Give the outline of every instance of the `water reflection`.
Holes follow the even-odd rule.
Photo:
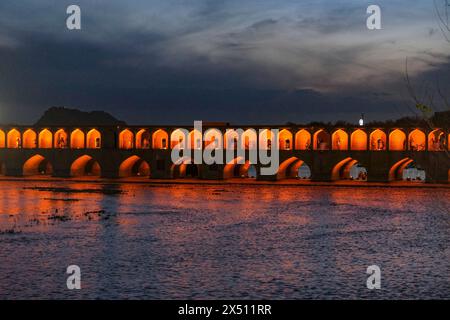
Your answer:
[[[449,189],[361,188],[217,185],[173,185],[105,184],[62,182],[1,182],[0,187],[0,298],[276,298],[406,298],[449,297],[450,280],[446,274],[450,264],[450,251],[446,249],[450,238]],[[381,265],[383,273],[383,290],[375,292],[365,289],[366,267],[372,264]],[[65,267],[77,263],[82,269],[82,291],[73,292],[65,289]]]

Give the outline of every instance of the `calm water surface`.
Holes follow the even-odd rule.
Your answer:
[[[329,299],[344,298],[450,298],[450,189],[355,188],[302,186],[176,185],[103,184],[66,182],[0,182],[0,298],[59,298],[150,299],[251,298],[278,299],[323,298]],[[373,264],[380,265],[382,272],[382,289],[375,292],[366,288],[366,267]],[[72,264],[80,265],[82,274],[82,290],[71,291],[66,288],[66,267]]]

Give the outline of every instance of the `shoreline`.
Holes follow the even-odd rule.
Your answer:
[[[434,184],[422,182],[405,182],[401,181],[391,182],[374,182],[352,181],[342,181],[318,182],[306,180],[291,179],[287,179],[280,181],[265,181],[250,179],[239,178],[223,180],[182,179],[165,179],[135,178],[124,178],[112,179],[92,177],[76,178],[40,177],[3,177],[0,177],[0,183],[5,182],[58,182],[92,183],[105,184],[134,184],[157,185],[209,185],[226,186],[230,185],[243,186],[250,186],[254,185],[263,186],[289,186],[306,187],[310,186],[315,187],[332,187],[363,188],[416,188],[439,189],[450,189],[450,184]]]

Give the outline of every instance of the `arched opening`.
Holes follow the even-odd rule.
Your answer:
[[[149,149],[150,147],[150,133],[149,131],[145,129],[140,129],[136,135],[136,148],[141,149]]]
[[[100,176],[101,174],[101,168],[98,162],[94,160],[91,156],[85,155],[83,155],[74,161],[71,166],[70,172],[71,176],[75,177],[84,176]]]
[[[322,129],[320,129],[314,134],[313,139],[314,150],[329,150],[330,142],[330,136],[327,132]]]
[[[391,168],[389,172],[389,181],[399,181],[420,182],[424,182],[426,178],[426,174],[425,170],[415,163],[413,159],[408,158],[404,158],[394,164]]]
[[[332,181],[343,180],[367,181],[367,177],[368,173],[366,168],[360,164],[357,160],[348,157],[337,163],[334,167],[332,171],[331,179]]]
[[[20,133],[19,131],[15,129],[12,129],[8,132],[7,137],[7,147],[10,148],[21,148],[21,140]]]
[[[237,157],[225,165],[223,171],[223,178],[225,179],[240,178],[256,178],[256,168],[250,164],[248,160],[244,162],[244,159],[241,157]],[[249,172],[250,169],[250,174]]]
[[[351,135],[351,150],[359,151],[363,151],[367,150],[367,133],[360,129],[356,129]]]
[[[167,132],[161,129],[155,131],[152,136],[152,145],[153,149],[167,149],[168,147],[168,136]]]
[[[237,149],[238,145],[239,138],[239,134],[236,130],[228,129],[227,129],[224,136],[224,148],[227,149]]]
[[[411,132],[410,133],[408,139],[408,146],[409,150],[414,151],[425,151],[426,147],[426,137],[425,133],[420,130],[416,129]]]
[[[253,129],[248,129],[243,132],[241,140],[241,148],[245,150],[256,149],[257,145],[257,134],[255,130]]]
[[[348,150],[348,135],[344,130],[340,129],[337,129],[332,135],[332,150]]]
[[[57,148],[67,148],[67,134],[65,130],[63,129],[59,129],[54,135],[54,147]]]
[[[85,136],[83,132],[79,129],[76,129],[72,131],[70,139],[70,145],[72,149],[80,149],[85,148]]]
[[[171,168],[171,174],[172,178],[198,178],[199,176],[199,165],[193,164],[193,161],[189,158],[184,158],[180,159],[177,163],[173,164]]]
[[[128,129],[125,129],[121,131],[119,135],[119,148],[122,149],[131,149],[133,148],[133,144],[134,138],[133,132]]]
[[[171,145],[171,149],[177,148],[182,149],[183,149],[186,147],[187,141],[188,140],[186,136],[187,135],[187,131],[185,132],[181,129],[175,129],[171,134],[170,141]]]
[[[5,148],[6,144],[6,139],[5,134],[3,130],[0,130],[0,148]]]
[[[196,150],[202,149],[203,145],[202,139],[203,139],[201,132],[195,129],[189,133],[188,142],[189,145],[191,149],[198,149]]]
[[[293,137],[292,133],[288,130],[286,129],[284,129],[279,132],[279,149],[282,150],[290,150],[293,148],[292,143]]]
[[[150,175],[150,167],[148,163],[139,157],[135,155],[133,155],[122,162],[119,168],[119,177],[129,177],[133,176],[140,177],[149,177]]]
[[[296,144],[295,149],[298,150],[310,150],[311,148],[311,135],[307,130],[303,129],[300,129],[296,134],[295,138]]]
[[[27,129],[23,134],[23,148],[36,148],[37,146],[37,137],[36,132],[31,129]]]
[[[428,150],[431,151],[442,151],[446,150],[446,145],[447,143],[445,134],[442,129],[437,129],[433,131],[428,135]]]
[[[52,133],[47,129],[43,129],[39,134],[39,148],[52,148]]]
[[[99,131],[95,129],[91,129],[87,134],[86,140],[87,146],[87,148],[94,149],[101,148],[101,135]]]
[[[269,150],[272,149],[272,144],[274,137],[272,131],[269,129],[265,129],[261,131],[259,135],[259,149],[265,150]]]
[[[375,151],[381,151],[386,150],[386,135],[382,130],[378,129],[375,129],[370,135],[370,139],[369,137],[370,143],[370,150]]]
[[[208,129],[205,133],[204,137],[205,143],[205,147],[209,147],[211,149],[220,149],[222,148],[223,136],[221,131],[217,129],[211,128],[213,129]]]
[[[46,160],[43,156],[39,155],[34,155],[25,162],[23,166],[22,172],[24,176],[43,175],[50,175],[54,172],[52,166],[49,161]]]
[[[402,151],[406,150],[406,137],[405,133],[402,130],[396,129],[390,133],[389,138],[389,150],[392,151]]]
[[[311,174],[309,167],[305,162],[300,159],[296,157],[291,157],[280,164],[277,174],[277,180],[289,178],[294,178],[309,179]],[[305,170],[308,170],[310,173],[306,174]]]

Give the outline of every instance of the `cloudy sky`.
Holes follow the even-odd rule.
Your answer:
[[[410,114],[410,106],[404,80],[405,62],[407,58],[411,78],[420,91],[429,84],[440,83],[444,92],[450,92],[450,43],[446,41],[440,29],[433,0],[385,0],[381,1],[347,0],[161,0],[157,1],[147,0],[18,0],[0,2],[0,123],[33,123],[49,106],[64,106],[88,110],[104,110],[130,123],[190,123],[194,120],[227,121],[234,123],[274,123],[340,120],[356,121],[363,111],[368,120],[394,118]],[[82,13],[82,30],[72,32],[66,28],[66,8],[71,4],[80,5]],[[382,30],[370,31],[366,26],[368,4],[378,4],[382,10]]]

